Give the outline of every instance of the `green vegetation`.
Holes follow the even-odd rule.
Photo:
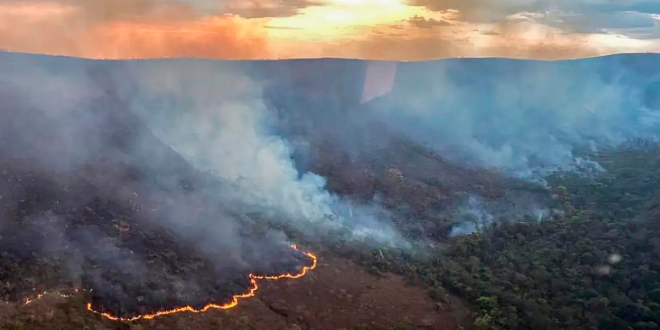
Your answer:
[[[372,249],[353,244],[337,235],[329,244],[331,249],[363,264],[375,273],[392,272],[404,275],[411,283],[428,286],[431,297],[444,305],[451,303],[447,290],[470,302],[476,313],[472,327],[477,330],[641,330],[660,329],[660,145],[644,145],[605,151],[591,157],[607,170],[593,179],[570,172],[560,172],[547,179],[554,195],[552,208],[563,211],[563,215],[538,223],[522,219],[521,222],[501,220],[481,233],[456,238],[447,242],[437,242],[435,251],[424,245],[405,252],[386,248]]]
[[[592,155],[607,171],[595,178],[586,178],[573,173],[558,173],[547,179],[554,192],[555,208],[565,211],[564,215],[541,223],[501,221],[481,233],[454,239],[430,257],[424,255],[414,256],[393,251],[379,250],[369,256],[354,250],[353,256],[374,269],[404,274],[413,282],[431,285],[431,296],[440,302],[447,303],[445,288],[470,301],[478,312],[473,327],[478,330],[541,330],[570,329],[583,330],[660,329],[660,147],[610,150],[599,155]]]
[[[631,148],[609,151],[602,155],[595,156],[607,171],[594,180],[569,173],[559,173],[548,179],[555,192],[557,207],[566,211],[565,216],[538,224],[502,222],[482,233],[459,238],[451,244],[442,269],[441,282],[475,304],[481,313],[474,323],[476,329],[600,329],[632,329],[637,330],[660,329],[660,150],[656,148]]]

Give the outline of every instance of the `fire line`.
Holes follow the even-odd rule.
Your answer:
[[[215,304],[209,304],[200,309],[196,309],[190,306],[181,307],[168,310],[160,311],[150,314],[139,315],[134,317],[126,318],[119,317],[105,312],[100,312],[94,309],[91,303],[87,303],[86,309],[91,312],[99,315],[107,319],[115,321],[130,322],[142,319],[153,319],[162,316],[177,314],[182,312],[201,313],[214,309],[229,309],[237,306],[239,299],[254,297],[255,293],[258,289],[258,285],[257,280],[261,279],[273,281],[286,278],[291,279],[297,279],[302,277],[312,270],[316,268],[317,264],[317,258],[312,252],[305,252],[305,255],[309,257],[312,261],[312,265],[303,267],[299,273],[295,274],[288,273],[284,274],[270,276],[262,275],[249,274],[251,284],[249,289],[244,293],[233,296],[230,302],[221,305]],[[30,299],[26,300],[25,305],[29,304],[43,297],[47,293],[43,293],[38,295],[35,299]],[[290,246],[295,250],[300,251],[295,244]],[[60,294],[61,296],[66,297],[67,295]]]

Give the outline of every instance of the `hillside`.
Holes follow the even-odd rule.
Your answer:
[[[259,283],[259,292],[229,311],[174,315],[121,327],[200,328],[217,325],[260,329],[267,322],[275,328],[336,329],[359,326],[391,327],[400,325],[426,329],[588,329],[606,324],[652,330],[656,262],[653,221],[657,215],[656,141],[660,127],[657,55],[623,55],[563,62],[542,62],[500,59],[463,59],[404,63],[345,60],[312,60],[237,62],[195,60],[97,61],[0,52],[0,174],[0,203],[1,297],[11,302],[0,308],[4,328],[44,328],[54,321],[58,328],[116,326],[112,322],[85,311],[84,302],[91,301],[96,309],[126,318],[185,305],[198,309],[209,303],[225,303],[251,287],[251,274],[295,274],[310,266],[310,258],[288,246],[296,242],[320,256],[319,268],[297,280]],[[634,281],[626,284],[622,277],[597,277],[606,257],[620,254]],[[84,289],[68,301],[52,295],[38,305],[20,306],[24,298],[55,289]],[[635,238],[644,227],[643,244]]]

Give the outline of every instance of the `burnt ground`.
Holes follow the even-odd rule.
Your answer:
[[[282,280],[274,282],[261,281],[257,297],[241,300],[237,308],[221,311],[212,311],[202,314],[179,314],[146,321],[139,321],[128,324],[109,321],[90,314],[84,308],[84,300],[80,295],[65,299],[55,295],[50,295],[39,301],[26,306],[13,303],[0,306],[0,329],[159,329],[270,329],[277,330],[314,329],[318,330],[341,329],[362,325],[377,327],[384,326],[408,325],[418,329],[459,329],[459,325],[469,325],[469,310],[458,300],[450,296],[445,303],[438,303],[431,300],[424,288],[409,285],[399,276],[388,274],[379,276],[368,273],[364,268],[330,253],[319,253],[320,262],[316,270],[297,280]]]
[[[38,293],[62,287],[83,289],[87,298],[96,310],[122,317],[129,317],[188,305],[198,309],[210,303],[223,304],[231,301],[232,296],[246,292],[251,284],[248,277],[249,273],[272,275],[284,273],[298,273],[301,267],[312,263],[305,255],[264,236],[262,231],[247,227],[243,229],[240,245],[224,251],[218,248],[217,254],[239,253],[242,263],[229,259],[221,262],[203,251],[187,237],[175,232],[175,227],[164,226],[156,221],[166,218],[152,206],[166,202],[140,199],[140,195],[157,196],[142,185],[129,185],[140,180],[126,178],[136,174],[117,164],[98,164],[71,172],[59,173],[45,173],[21,161],[15,160],[0,164],[2,224],[0,228],[0,277],[2,281],[0,296],[5,301],[21,301]],[[99,183],[99,177],[109,181],[122,182],[121,187]],[[120,198],[122,191],[130,197],[127,201]],[[167,206],[159,206],[167,213],[172,212]],[[165,194],[170,200],[178,196]],[[189,213],[190,221],[194,221],[195,216]]]
[[[89,101],[88,107],[71,109],[62,116],[31,107],[26,99],[5,86],[0,86],[0,114],[4,120],[0,124],[0,258],[0,300],[19,302],[55,288],[80,288],[95,310],[123,317],[127,317],[185,306],[200,308],[210,303],[221,304],[231,302],[233,296],[247,291],[251,285],[248,274],[273,275],[298,272],[312,262],[305,254],[292,249],[283,235],[250,219],[231,198],[232,188],[193,168],[182,157],[152,134],[139,118],[131,114],[112,90],[100,91],[99,98]]]
[[[227,311],[211,311],[202,315],[182,314],[129,324],[106,320],[87,311],[84,304],[91,301],[97,309],[124,316],[188,304],[199,308],[209,302],[225,302],[228,296],[245,291],[248,285],[245,268],[226,274],[212,268],[212,262],[174,231],[156,224],[158,218],[170,213],[168,202],[177,205],[190,202],[169,191],[201,192],[209,179],[200,174],[186,172],[164,183],[161,175],[124,163],[101,159],[65,171],[47,172],[28,158],[13,158],[0,161],[0,178],[2,185],[0,204],[3,214],[0,243],[3,252],[0,267],[2,300],[9,301],[0,307],[0,329],[102,329],[107,328],[206,329],[217,327],[241,329],[339,329],[360,324],[390,326],[404,324],[426,329],[455,329],[461,324],[469,324],[468,310],[459,301],[447,295],[447,304],[434,303],[424,287],[407,284],[401,277],[388,274],[378,276],[370,273],[366,269],[327,251],[318,251],[320,262],[317,269],[300,279],[274,282],[261,282],[257,297],[243,300],[238,307]],[[292,254],[296,258],[268,264],[257,271],[264,273],[294,272],[308,262],[302,255]],[[21,301],[43,291],[81,287],[88,290],[66,299],[53,294],[24,307]],[[240,233],[256,239],[269,231],[252,222]],[[142,273],[136,273],[135,255],[146,261],[147,269]],[[190,210],[205,210],[204,198],[195,198],[196,206]],[[200,289],[176,288],[180,282],[196,284]],[[292,250],[273,249],[279,260]],[[240,247],[249,251],[250,243]],[[216,189],[219,183],[213,183],[211,188]]]
[[[3,218],[0,243],[3,253],[0,270],[3,279],[0,293],[9,303],[0,308],[2,329],[66,329],[83,328],[98,329],[122,327],[168,329],[206,329],[216,327],[242,329],[303,329],[339,329],[360,324],[390,326],[404,324],[426,329],[456,329],[460,324],[469,325],[468,311],[459,301],[448,296],[446,305],[433,302],[424,287],[408,285],[399,275],[371,275],[366,269],[329,252],[321,252],[319,268],[300,279],[275,282],[261,282],[257,297],[241,301],[238,307],[228,311],[212,311],[201,315],[181,314],[127,325],[106,320],[85,310],[85,304],[91,300],[97,309],[126,317],[190,304],[198,308],[210,302],[224,303],[229,296],[245,291],[248,285],[245,269],[235,269],[230,273],[220,273],[212,267],[212,261],[172,230],[156,225],[157,219],[171,212],[166,206],[174,199],[174,205],[190,202],[179,195],[167,191],[202,192],[208,178],[196,173],[174,176],[175,184],[163,183],[161,175],[122,163],[101,159],[67,171],[45,172],[30,160],[13,158],[0,163]],[[302,255],[292,254],[296,258],[250,270],[265,273],[293,272],[309,262]],[[87,290],[68,299],[52,295],[24,307],[21,300],[43,291],[81,286]],[[241,234],[254,239],[269,231],[251,222]],[[197,198],[194,210],[205,209],[204,198]],[[276,260],[292,251],[279,248]],[[140,269],[138,261],[147,260],[147,269]],[[194,287],[180,287],[180,283],[195,283]],[[402,194],[411,198],[419,195]],[[240,248],[249,250],[249,244]]]

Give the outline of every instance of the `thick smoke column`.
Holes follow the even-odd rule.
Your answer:
[[[243,196],[243,201],[252,205],[282,211],[285,216],[300,219],[319,220],[333,213],[328,207],[335,202],[334,197],[324,190],[325,179],[311,173],[306,173],[299,176],[290,158],[292,151],[287,141],[271,132],[268,123],[270,119],[259,93],[259,87],[238,70],[229,66],[216,68],[209,65],[196,65],[192,63],[171,62],[153,66],[147,63],[136,63],[146,66],[135,76],[140,93],[131,102],[132,109],[136,110],[161,139],[170,145],[196,166],[213,173],[224,180],[233,183]]]
[[[203,61],[184,61],[133,62],[128,64],[128,72],[135,72],[131,79],[135,81],[127,95],[134,95],[130,99],[131,109],[140,115],[161,139],[172,147],[198,168],[211,172],[232,187],[233,191],[220,193],[221,199],[236,199],[247,208],[243,212],[255,212],[293,224],[296,228],[311,233],[321,233],[336,230],[349,229],[354,237],[360,239],[369,238],[380,244],[400,245],[404,244],[387,222],[389,215],[375,205],[352,204],[325,190],[325,178],[310,172],[300,173],[292,159],[293,148],[287,139],[276,134],[275,126],[278,122],[274,113],[267,108],[262,93],[262,87],[247,75],[240,65]]]

